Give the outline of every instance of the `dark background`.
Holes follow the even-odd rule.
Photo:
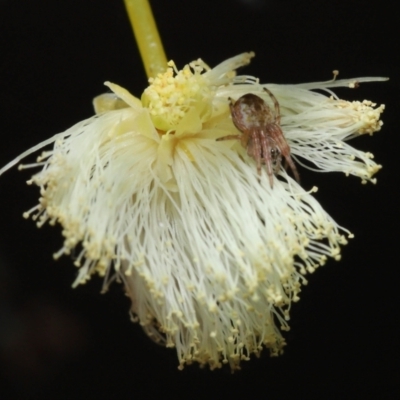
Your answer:
[[[399,25],[396,10],[383,2],[350,1],[260,0],[153,0],[152,5],[167,54],[179,67],[200,57],[212,66],[243,51],[255,51],[257,58],[242,72],[260,77],[262,82],[295,83],[331,79],[331,70],[338,69],[342,78],[365,76],[390,76],[390,82],[363,84],[358,90],[342,89],[336,93],[349,100],[368,99],[388,105],[383,117],[385,124],[381,132],[354,140],[352,145],[372,152],[384,168],[379,172],[377,185],[361,185],[359,178],[347,178],[342,174],[318,174],[300,169],[303,187],[319,186],[316,197],[337,222],[353,231],[356,237],[344,248],[341,262],[330,261],[313,275],[302,293],[302,300],[292,308],[291,332],[285,334],[288,344],[284,356],[271,359],[267,353],[242,365],[243,369],[232,376],[227,368],[211,372],[193,365],[178,372],[176,353],[151,343],[137,324],[131,324],[128,316],[129,302],[118,283],[105,295],[100,295],[101,281],[99,277],[73,291],[70,287],[76,272],[69,257],[53,262],[52,255],[62,244],[60,229],[47,226],[38,231],[33,222],[22,219],[22,212],[37,204],[37,187],[25,187],[31,172],[8,171],[0,180],[0,398],[67,399],[155,398],[165,395],[176,398],[213,398],[229,397],[281,399],[292,398],[395,398],[400,394],[398,290],[398,219],[399,73]],[[0,165],[5,164],[24,150],[92,115],[91,99],[107,89],[101,84],[107,80],[117,83],[139,96],[146,85],[146,79],[122,1],[90,0],[0,0]]]

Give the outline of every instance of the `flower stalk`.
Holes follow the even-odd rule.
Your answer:
[[[157,74],[165,71],[167,67],[167,60],[154,18],[151,8],[149,4],[148,0],[124,0],[125,6],[130,20],[145,69],[148,78],[157,76]]]

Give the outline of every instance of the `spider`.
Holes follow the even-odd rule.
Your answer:
[[[274,103],[275,109],[274,113],[265,101],[258,96],[250,93],[244,95],[234,102],[229,97],[232,121],[241,134],[237,135],[229,135],[216,139],[219,141],[236,139],[240,140],[243,147],[247,149],[247,154],[255,159],[257,166],[257,172],[261,176],[261,164],[265,163],[271,188],[273,187],[273,178],[274,172],[279,170],[282,156],[285,158],[285,167],[289,166],[296,180],[299,181],[299,175],[296,167],[290,155],[290,148],[283,134],[280,124],[280,108],[277,100],[270,90],[264,88]]]

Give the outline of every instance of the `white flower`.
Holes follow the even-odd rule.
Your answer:
[[[23,215],[36,219],[38,225],[59,223],[63,226],[64,244],[55,257],[80,249],[74,256],[79,271],[74,286],[86,282],[95,271],[105,277],[104,289],[115,276],[122,280],[132,300],[132,313],[152,339],[176,348],[181,367],[194,361],[216,368],[227,362],[236,369],[242,360],[266,347],[275,355],[281,352],[284,341],[275,323],[287,330],[291,303],[298,300],[301,285],[306,283],[305,274],[324,264],[328,257],[340,259],[340,245],[345,244],[349,232],[337,225],[312,196],[313,189],[307,192],[281,168],[271,189],[266,172],[258,176],[255,163],[237,141],[215,141],[219,138],[237,133],[230,116],[228,97],[234,99],[251,92],[270,102],[262,87],[268,87],[280,103],[282,117],[281,126],[295,160],[303,166],[303,160],[322,171],[340,171],[375,182],[372,176],[381,167],[373,161],[371,154],[358,151],[345,142],[352,137],[378,131],[382,124],[379,119],[383,106],[377,107],[370,102],[348,102],[338,99],[328,88],[354,85],[382,78],[366,78],[297,85],[260,84],[254,77],[236,76],[235,69],[249,63],[253,53],[245,53],[224,62],[212,69],[198,59],[179,72],[171,61],[168,71],[151,80],[140,101],[116,84],[105,83],[116,95],[104,95],[94,101],[99,114],[82,122],[27,151],[0,171],[2,173],[28,155],[52,143],[54,148],[43,153],[35,163],[23,167],[43,167],[29,182],[39,186],[41,194],[39,204]],[[329,97],[311,90],[319,89],[328,93]]]

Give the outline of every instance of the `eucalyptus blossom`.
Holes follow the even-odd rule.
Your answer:
[[[39,203],[23,215],[34,219],[39,227],[46,223],[62,225],[64,244],[54,257],[72,253],[78,271],[74,286],[84,283],[96,273],[104,277],[104,290],[115,277],[122,281],[132,301],[132,316],[154,340],[176,348],[180,367],[195,361],[216,368],[227,362],[234,370],[253,353],[258,353],[266,346],[274,356],[280,354],[285,343],[280,331],[289,329],[288,320],[292,302],[298,301],[301,288],[307,282],[306,275],[331,258],[339,260],[341,247],[352,235],[329,216],[314,197],[315,188],[304,188],[290,176],[282,165],[276,166],[273,188],[264,170],[257,174],[256,163],[239,141],[216,139],[239,134],[231,119],[230,102],[250,93],[260,96],[272,109],[271,98],[263,88],[268,89],[279,102],[281,115],[280,126],[296,163],[321,172],[339,171],[375,183],[374,175],[380,168],[371,154],[355,149],[346,142],[356,136],[378,132],[381,127],[380,115],[384,108],[369,101],[351,102],[339,99],[330,89],[340,87],[354,87],[363,82],[384,80],[381,78],[361,78],[292,85],[264,84],[254,77],[235,74],[236,69],[249,63],[254,53],[243,53],[211,68],[199,59],[178,70],[172,61],[165,72],[150,80],[140,99],[114,83],[105,82],[112,92],[95,98],[96,115],[77,124],[30,149],[3,168],[2,173],[29,155],[52,144],[52,149],[43,151],[35,163],[19,168],[37,167],[41,169],[27,182],[40,187]]]

